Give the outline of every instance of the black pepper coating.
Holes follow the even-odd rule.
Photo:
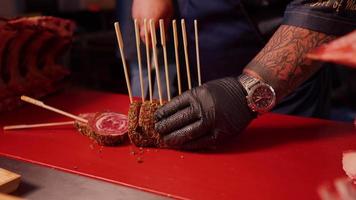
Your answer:
[[[155,100],[153,102],[147,101],[142,103],[140,102],[133,102],[130,106],[128,115],[129,119],[129,131],[128,133],[131,143],[139,147],[163,147],[163,141],[160,135],[155,131],[154,127],[155,123],[154,116],[155,111],[160,107],[159,101]]]

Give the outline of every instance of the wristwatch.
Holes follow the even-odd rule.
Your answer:
[[[238,79],[244,88],[246,92],[246,97],[248,105],[252,111],[261,114],[265,113],[271,110],[274,106],[276,102],[276,97],[274,89],[271,86],[256,78],[248,75],[246,74],[241,74]]]

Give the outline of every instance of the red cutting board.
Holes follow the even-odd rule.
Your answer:
[[[354,127],[350,124],[272,114],[266,114],[253,122],[244,133],[227,144],[213,152],[196,153],[162,149],[137,149],[128,144],[116,147],[99,147],[87,138],[81,135],[72,127],[41,128],[28,130],[6,131],[0,131],[0,155],[18,159],[51,167],[152,192],[177,198],[200,199],[272,199],[276,200],[295,199],[318,199],[317,192],[317,187],[326,182],[331,182],[336,178],[344,175],[341,164],[342,152],[346,150],[356,149],[356,136]],[[71,90],[51,97],[44,100],[47,104],[76,114],[80,113],[109,110],[127,113],[129,101],[127,97],[122,95],[81,90]],[[26,106],[12,113],[5,113],[0,116],[0,126],[6,125],[28,123],[38,123],[68,120],[56,114],[31,105]],[[132,151],[136,152],[134,156]]]

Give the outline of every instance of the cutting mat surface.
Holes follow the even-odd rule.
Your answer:
[[[116,147],[100,147],[71,127],[41,128],[28,130],[6,131],[0,130],[0,155],[35,163],[136,188],[178,198],[202,199],[317,199],[317,187],[326,182],[330,182],[336,178],[344,175],[341,164],[342,152],[351,149],[356,149],[356,133],[354,127],[350,124],[272,114],[267,114],[253,122],[244,133],[227,144],[213,152],[197,153],[158,149],[138,149],[128,144]],[[72,90],[44,99],[45,103],[76,114],[81,113],[108,110],[127,113],[129,101],[126,96],[121,95],[81,90]],[[5,113],[0,116],[0,125],[49,122],[67,120],[61,116],[31,105],[27,105],[15,112]]]

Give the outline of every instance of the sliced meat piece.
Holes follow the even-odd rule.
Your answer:
[[[154,116],[155,111],[160,107],[160,102],[155,100],[152,103],[148,101],[142,103],[136,102],[130,104],[129,114],[129,137],[132,143],[137,146],[142,147],[164,147],[162,139],[159,134],[155,131],[154,126],[155,123]]]
[[[128,122],[129,120],[128,129],[128,135],[131,142],[132,143],[137,146],[139,146],[141,141],[143,140],[140,135],[141,135],[142,130],[140,126],[138,125],[139,119],[140,110],[142,103],[140,102],[134,102],[130,104],[128,114]]]
[[[336,63],[351,67],[356,68],[356,31],[353,31],[353,32],[347,35],[333,41],[328,44],[320,46],[320,47],[314,50],[307,55],[307,57],[312,59]]]
[[[142,127],[143,131],[141,136],[145,138],[146,138],[146,142],[141,144],[144,146],[148,146],[159,147],[162,145],[160,134],[156,132],[154,127],[155,125],[154,113],[160,106],[160,105],[159,101],[153,101],[152,103],[148,101],[145,101],[142,105],[140,109],[139,120],[139,126]]]
[[[127,137],[128,127],[128,119],[126,115],[114,112],[101,112],[97,113],[93,113],[83,114],[79,116],[83,117],[88,120],[88,125],[81,122],[75,122],[75,126],[82,134],[87,136],[94,140],[100,145],[107,146],[111,146],[123,143]]]
[[[90,127],[87,124],[80,121],[75,121],[74,125],[80,133],[81,133],[86,136],[89,136],[91,131],[92,131]],[[83,118],[89,121],[90,121],[95,117],[96,113],[83,113],[85,114],[80,114],[79,117]]]
[[[89,120],[89,125],[92,127],[93,131],[90,137],[98,142],[98,144],[103,145],[110,146],[118,144],[123,143],[127,136],[128,128],[128,118],[126,115],[114,112],[104,112],[100,113],[97,113],[94,118],[90,121]]]

